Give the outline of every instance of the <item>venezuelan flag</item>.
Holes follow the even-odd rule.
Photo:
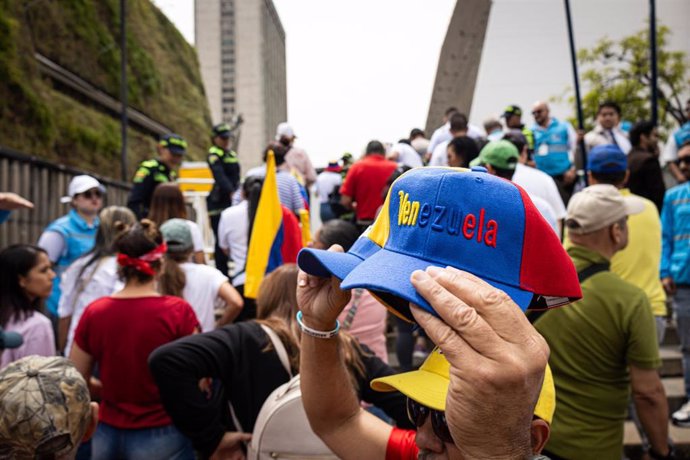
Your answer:
[[[246,265],[246,277],[244,289],[244,295],[249,298],[256,298],[258,294],[260,285],[264,276],[282,264],[281,247],[283,239],[282,211],[278,193],[274,152],[269,150],[266,163],[266,175],[262,188],[249,242]]]

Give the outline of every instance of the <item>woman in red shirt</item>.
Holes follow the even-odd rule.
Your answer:
[[[99,424],[93,440],[93,459],[194,459],[190,441],[175,428],[161,403],[158,390],[148,369],[147,361],[150,353],[159,346],[198,331],[198,323],[195,313],[187,302],[178,297],[160,295],[155,289],[166,248],[154,223],[143,219],[141,223],[127,229],[123,223],[116,224],[120,233],[115,242],[120,273],[125,281],[125,288],[111,296],[96,300],[86,308],[78,325],[70,358],[87,381],[91,378],[94,365],[98,364],[101,384],[92,386],[92,393],[99,393],[100,399]]]

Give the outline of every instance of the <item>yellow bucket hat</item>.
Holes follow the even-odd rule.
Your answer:
[[[374,379],[371,383],[371,388],[376,391],[385,392],[399,391],[408,397],[425,406],[438,411],[446,411],[446,398],[449,384],[450,364],[437,346],[432,352],[418,370]],[[551,425],[556,404],[555,389],[551,369],[547,364],[540,394],[533,414]]]

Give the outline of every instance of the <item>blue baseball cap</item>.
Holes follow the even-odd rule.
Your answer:
[[[303,249],[298,256],[298,267],[310,274],[323,277],[332,275],[342,280],[341,289],[366,288],[394,313],[404,319],[413,320],[409,307],[410,302],[434,314],[430,304],[415,290],[410,281],[411,272],[433,266],[443,267],[450,266],[472,273],[505,292],[523,309],[543,309],[563,305],[582,296],[575,268],[556,235],[532,203],[525,191],[511,182],[487,174],[484,169],[473,171],[457,168],[416,168],[404,174],[393,183],[379,215],[376,220],[347,253],[337,253],[314,249]]]
[[[587,159],[587,169],[595,173],[615,173],[627,171],[627,158],[623,151],[615,144],[597,145],[589,151]]]

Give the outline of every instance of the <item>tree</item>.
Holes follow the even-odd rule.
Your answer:
[[[615,101],[621,106],[624,120],[634,121],[651,119],[651,71],[649,43],[649,30],[647,29],[617,41],[605,37],[598,41],[592,48],[579,50],[578,55],[581,82],[585,92],[582,98],[583,110],[587,123],[591,123],[599,104],[606,100]],[[670,28],[660,25],[657,30],[658,94],[659,124],[669,130],[673,124],[673,120],[680,124],[684,119],[683,107],[690,88],[689,62],[684,51],[667,51]],[[574,105],[574,96],[570,96],[568,100]]]

